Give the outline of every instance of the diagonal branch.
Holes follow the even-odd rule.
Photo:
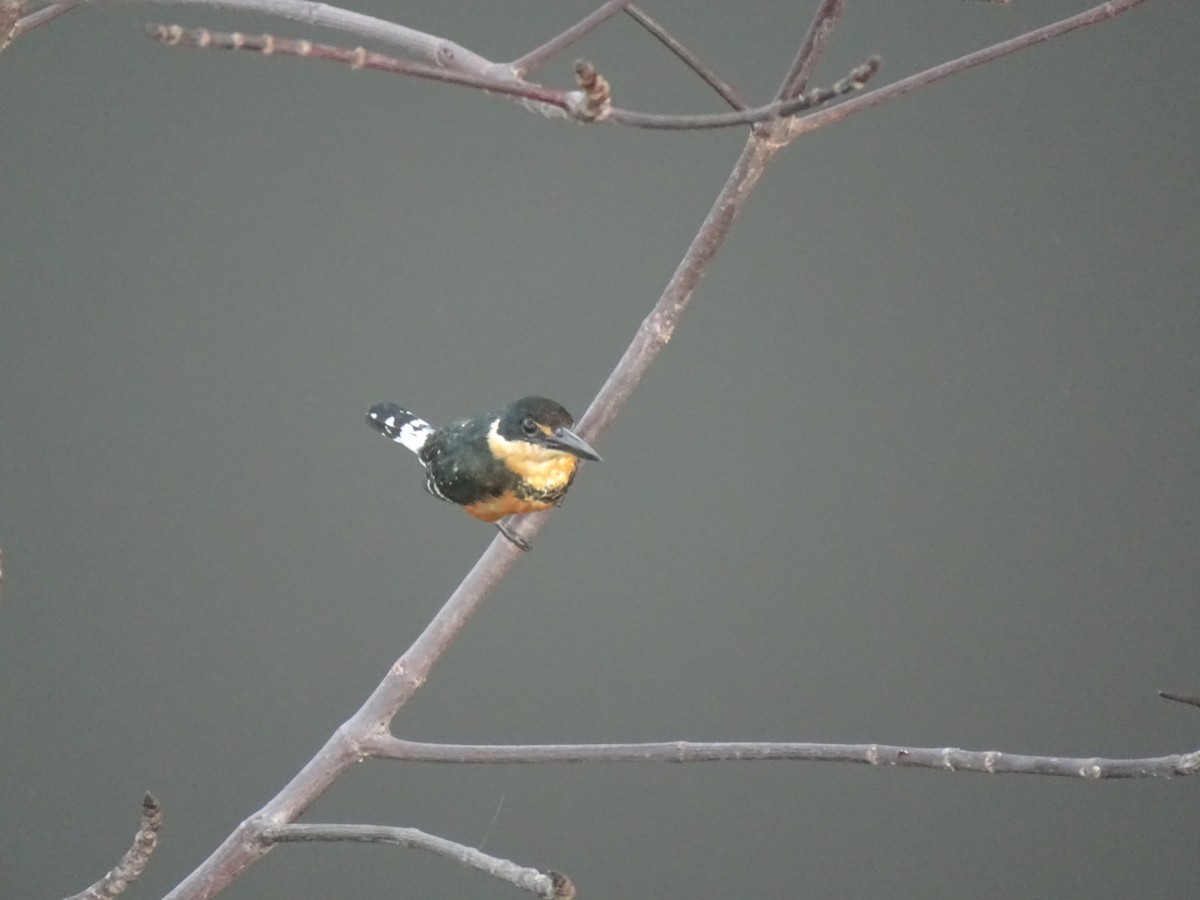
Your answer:
[[[205,900],[219,892],[270,849],[259,837],[265,828],[295,821],[346,769],[368,757],[366,747],[381,737],[400,708],[418,691],[434,666],[494,588],[524,553],[512,542],[499,534],[408,650],[395,662],[362,707],[330,737],[326,744],[268,804],[237,827],[210,856],[167,895],[167,900]],[[663,293],[638,330],[633,341],[581,421],[580,430],[592,440],[607,428],[671,337],[696,288],[771,159],[784,144],[751,135],[720,193]],[[523,516],[516,527],[527,541],[546,523],[548,512]]]
[[[7,47],[15,36],[17,27],[22,17],[23,7],[20,0],[0,0],[0,53]]]
[[[83,5],[87,0],[61,0],[61,2],[50,4],[18,19],[12,27],[8,34],[9,41],[14,40],[28,31],[49,23],[55,19]]]
[[[622,12],[633,0],[608,0],[601,6],[578,22],[545,43],[512,62],[509,67],[519,77],[523,77],[529,72],[543,65],[556,55],[582,38],[608,20]]]
[[[1129,11],[1147,0],[1112,0],[1075,15],[928,69],[882,87],[829,109],[791,121],[791,138],[819,129],[854,114],[897,98],[915,90],[978,66],[1084,27],[1101,23]]]
[[[370,754],[380,759],[469,764],[616,762],[666,763],[767,760],[855,763],[876,766],[924,768],[942,771],[1077,777],[1094,780],[1120,778],[1156,778],[1200,775],[1200,751],[1156,757],[1119,759],[1056,757],[951,748],[924,748],[874,744],[847,744],[800,742],[689,742],[523,745],[466,745],[414,742],[380,734],[369,745]]]
[[[239,825],[220,846],[168,895],[168,900],[205,900],[222,890],[271,848],[261,837],[267,830],[293,822],[347,770],[387,744],[389,723],[428,678],[434,666],[491,592],[523,554],[512,542],[498,535],[417,639],[392,666],[359,710],[336,731],[321,749],[271,801]],[[785,119],[764,122],[748,136],[739,158],[659,299],[636,331],[632,341],[580,421],[578,431],[588,442],[595,442],[611,424],[671,338],[700,283],[772,159],[789,142],[814,126],[814,120],[834,121],[852,101],[833,110],[796,121]],[[1075,16],[1058,33],[1110,18],[1144,0],[1128,0],[1106,4],[1086,22]],[[527,540],[535,536],[551,515],[549,511],[523,516],[512,529]],[[1022,37],[982,52],[992,59],[1051,35],[1043,29],[1043,35],[1023,43]],[[895,765],[908,764],[909,748],[879,747],[862,752],[894,754],[879,761]],[[941,754],[941,767],[967,765],[971,751],[921,751]],[[1194,753],[1170,758],[1177,774],[1194,771],[1200,762]],[[984,753],[977,764],[985,771],[1000,764],[998,756]],[[1082,760],[1084,768],[1122,761]],[[1012,756],[1012,760],[1040,758]]]
[[[631,3],[626,7],[625,12],[677,57],[720,95],[733,110],[744,110],[746,106],[734,89],[723,80],[694,53],[670,34],[664,27],[635,4]]]
[[[815,14],[808,31],[789,69],[776,93],[776,100],[784,100],[800,95],[803,91],[819,59],[832,36],[843,9],[845,0],[823,0]]]

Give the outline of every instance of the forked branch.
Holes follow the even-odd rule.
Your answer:
[[[795,137],[821,128],[864,110],[898,98],[908,93],[949,77],[1041,43],[1057,38],[1077,29],[1101,23],[1129,11],[1147,0],[1113,0],[1048,25],[933,67],[871,91],[828,110],[823,110],[795,120],[791,124],[791,136]]]
[[[529,82],[501,80],[408,61],[359,48],[346,48],[271,35],[184,28],[178,25],[151,24],[145,30],[149,37],[168,45],[257,52],[262,54],[320,59],[346,65],[353,69],[367,69],[470,87],[536,104],[543,114],[564,116],[580,122],[611,122],[644,129],[695,130],[745,126],[790,116],[862,88],[877,72],[881,61],[873,56],[831,86],[816,88],[796,97],[734,112],[704,115],[658,115],[619,108],[607,102],[608,89],[604,89],[604,102],[597,104],[595,91],[597,72],[590,64],[582,63],[575,68],[580,77],[580,90],[564,91]]]
[[[411,62],[367,51],[272,37],[155,26],[154,35],[167,42],[328,59],[348,65],[428,78],[501,94],[584,121],[606,121],[645,128],[709,128],[754,125],[737,162],[669,282],[578,425],[581,435],[592,442],[608,428],[670,339],[697,288],[772,158],[804,133],[953,74],[1077,28],[1117,16],[1145,0],[1115,0],[1071,18],[923,72],[827,110],[796,119],[795,114],[864,85],[879,65],[874,58],[829,88],[805,91],[806,82],[839,16],[841,2],[825,0],[783,81],[776,102],[741,110],[735,96],[721,92],[734,111],[706,116],[655,116],[609,106],[606,84],[593,68],[580,68],[580,90],[564,91],[522,81],[513,66],[528,68],[569,43],[573,33],[594,27],[591,18],[509,66],[499,65],[448,41],[321,4],[289,0],[163,0],[250,9],[361,34],[398,45],[427,62]],[[278,843],[301,840],[377,840],[419,847],[418,832],[356,825],[353,839],[336,826],[298,826],[295,822],[347,769],[368,758],[469,762],[617,761],[683,761],[751,759],[820,760],[996,773],[1002,772],[1103,778],[1190,775],[1200,771],[1200,752],[1131,760],[1057,758],[946,748],[911,748],[880,745],[689,743],[476,747],[403,742],[388,733],[393,718],[427,679],[433,667],[521,554],[513,544],[498,536],[408,650],[395,662],[364,704],[270,802],[239,825],[213,853],[168,895],[176,900],[212,897]],[[6,30],[13,37],[75,6],[67,0],[20,19]],[[544,525],[548,512],[523,517],[514,530],[528,540]],[[595,15],[613,14],[629,4],[606,1]],[[688,62],[699,73],[702,64]]]
[[[372,756],[412,757],[423,746],[397,740],[387,731],[394,717],[423,684],[434,666],[493,588],[504,577],[522,553],[510,541],[497,537],[411,647],[396,661],[368,699],[276,797],[236,829],[219,848],[170,894],[168,900],[212,897],[270,848],[262,839],[265,829],[293,822],[348,768]],[[608,428],[672,336],[695,291],[769,162],[782,148],[812,126],[801,128],[821,114],[797,120],[784,119],[783,107],[778,107],[751,132],[737,162],[665,289],[637,331],[633,340],[579,423],[579,433],[592,442]],[[785,752],[797,759],[843,756],[843,761],[896,765],[934,764],[939,768],[960,768],[973,771],[1019,771],[1097,777],[1132,777],[1138,774],[1193,774],[1198,767],[1196,753],[1138,761],[1100,760],[1062,760],[995,753],[877,746],[789,745]],[[592,758],[700,758],[707,752],[710,758],[744,759],[750,754],[747,745],[671,745],[609,745],[602,747],[457,749],[462,757],[486,752],[495,757],[511,749],[514,761],[530,761],[557,753]],[[808,71],[827,39],[808,40],[789,71],[791,83]],[[528,541],[547,522],[548,511],[523,517],[513,529]],[[1143,0],[1105,4],[1091,21],[1103,21]],[[1029,45],[1016,40],[1005,53]],[[432,752],[445,762],[445,747]],[[809,34],[823,33],[816,24]],[[829,3],[819,15],[829,15]]]

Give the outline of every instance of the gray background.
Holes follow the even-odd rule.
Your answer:
[[[297,25],[198,9],[133,6],[87,10],[25,38],[0,57],[0,535],[6,568],[0,620],[0,896],[59,897],[99,877],[129,842],[142,790],[153,789],[167,808],[162,848],[131,898],[159,896],[276,791],[361,701],[494,536],[492,530],[423,494],[417,463],[361,424],[369,403],[395,399],[438,421],[544,392],[581,414],[668,278],[743,142],[743,133],[667,134],[553,124],[469,91],[310,62],[159,47],[138,34],[148,20],[303,34]],[[1155,699],[1155,689],[1198,690],[1199,211],[1194,75],[1200,6],[1153,0],[1128,16],[968,74],[803,140],[770,170],[663,358],[608,435],[561,510],[395,723],[403,737],[490,742],[703,739],[874,741],[1080,755],[1158,755],[1200,745],[1200,713]],[[585,897],[1194,897],[1200,782],[1097,783],[787,763],[463,768],[374,763],[341,780],[307,818],[413,825],[574,877]],[[1087,6],[1086,2],[989,3],[854,3],[816,81],[827,83],[875,51],[888,81]],[[509,897],[516,892],[434,858],[393,848],[281,848],[236,883],[226,897]],[[812,4],[679,2],[647,5],[751,97],[768,95],[793,53]],[[451,37],[495,59],[514,58],[590,6],[497,0],[485,4],[373,3],[355,7]],[[595,60],[625,106],[670,112],[720,107],[632,23],[620,19],[540,75],[564,85],[576,54]]]

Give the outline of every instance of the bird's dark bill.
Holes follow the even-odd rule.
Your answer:
[[[563,427],[557,427],[545,440],[546,445],[558,449],[563,450],[581,458],[601,462],[601,458],[591,446],[569,428]]]

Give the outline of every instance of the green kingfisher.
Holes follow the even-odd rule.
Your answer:
[[[415,453],[425,469],[427,490],[440,499],[460,505],[473,517],[496,524],[503,535],[525,551],[531,546],[502,522],[503,517],[552,508],[562,499],[574,479],[580,459],[601,461],[595,450],[571,429],[575,420],[558,402],[532,395],[516,401],[499,411],[456,421],[438,429],[400,406],[388,403],[373,405],[365,418],[370,427]]]

